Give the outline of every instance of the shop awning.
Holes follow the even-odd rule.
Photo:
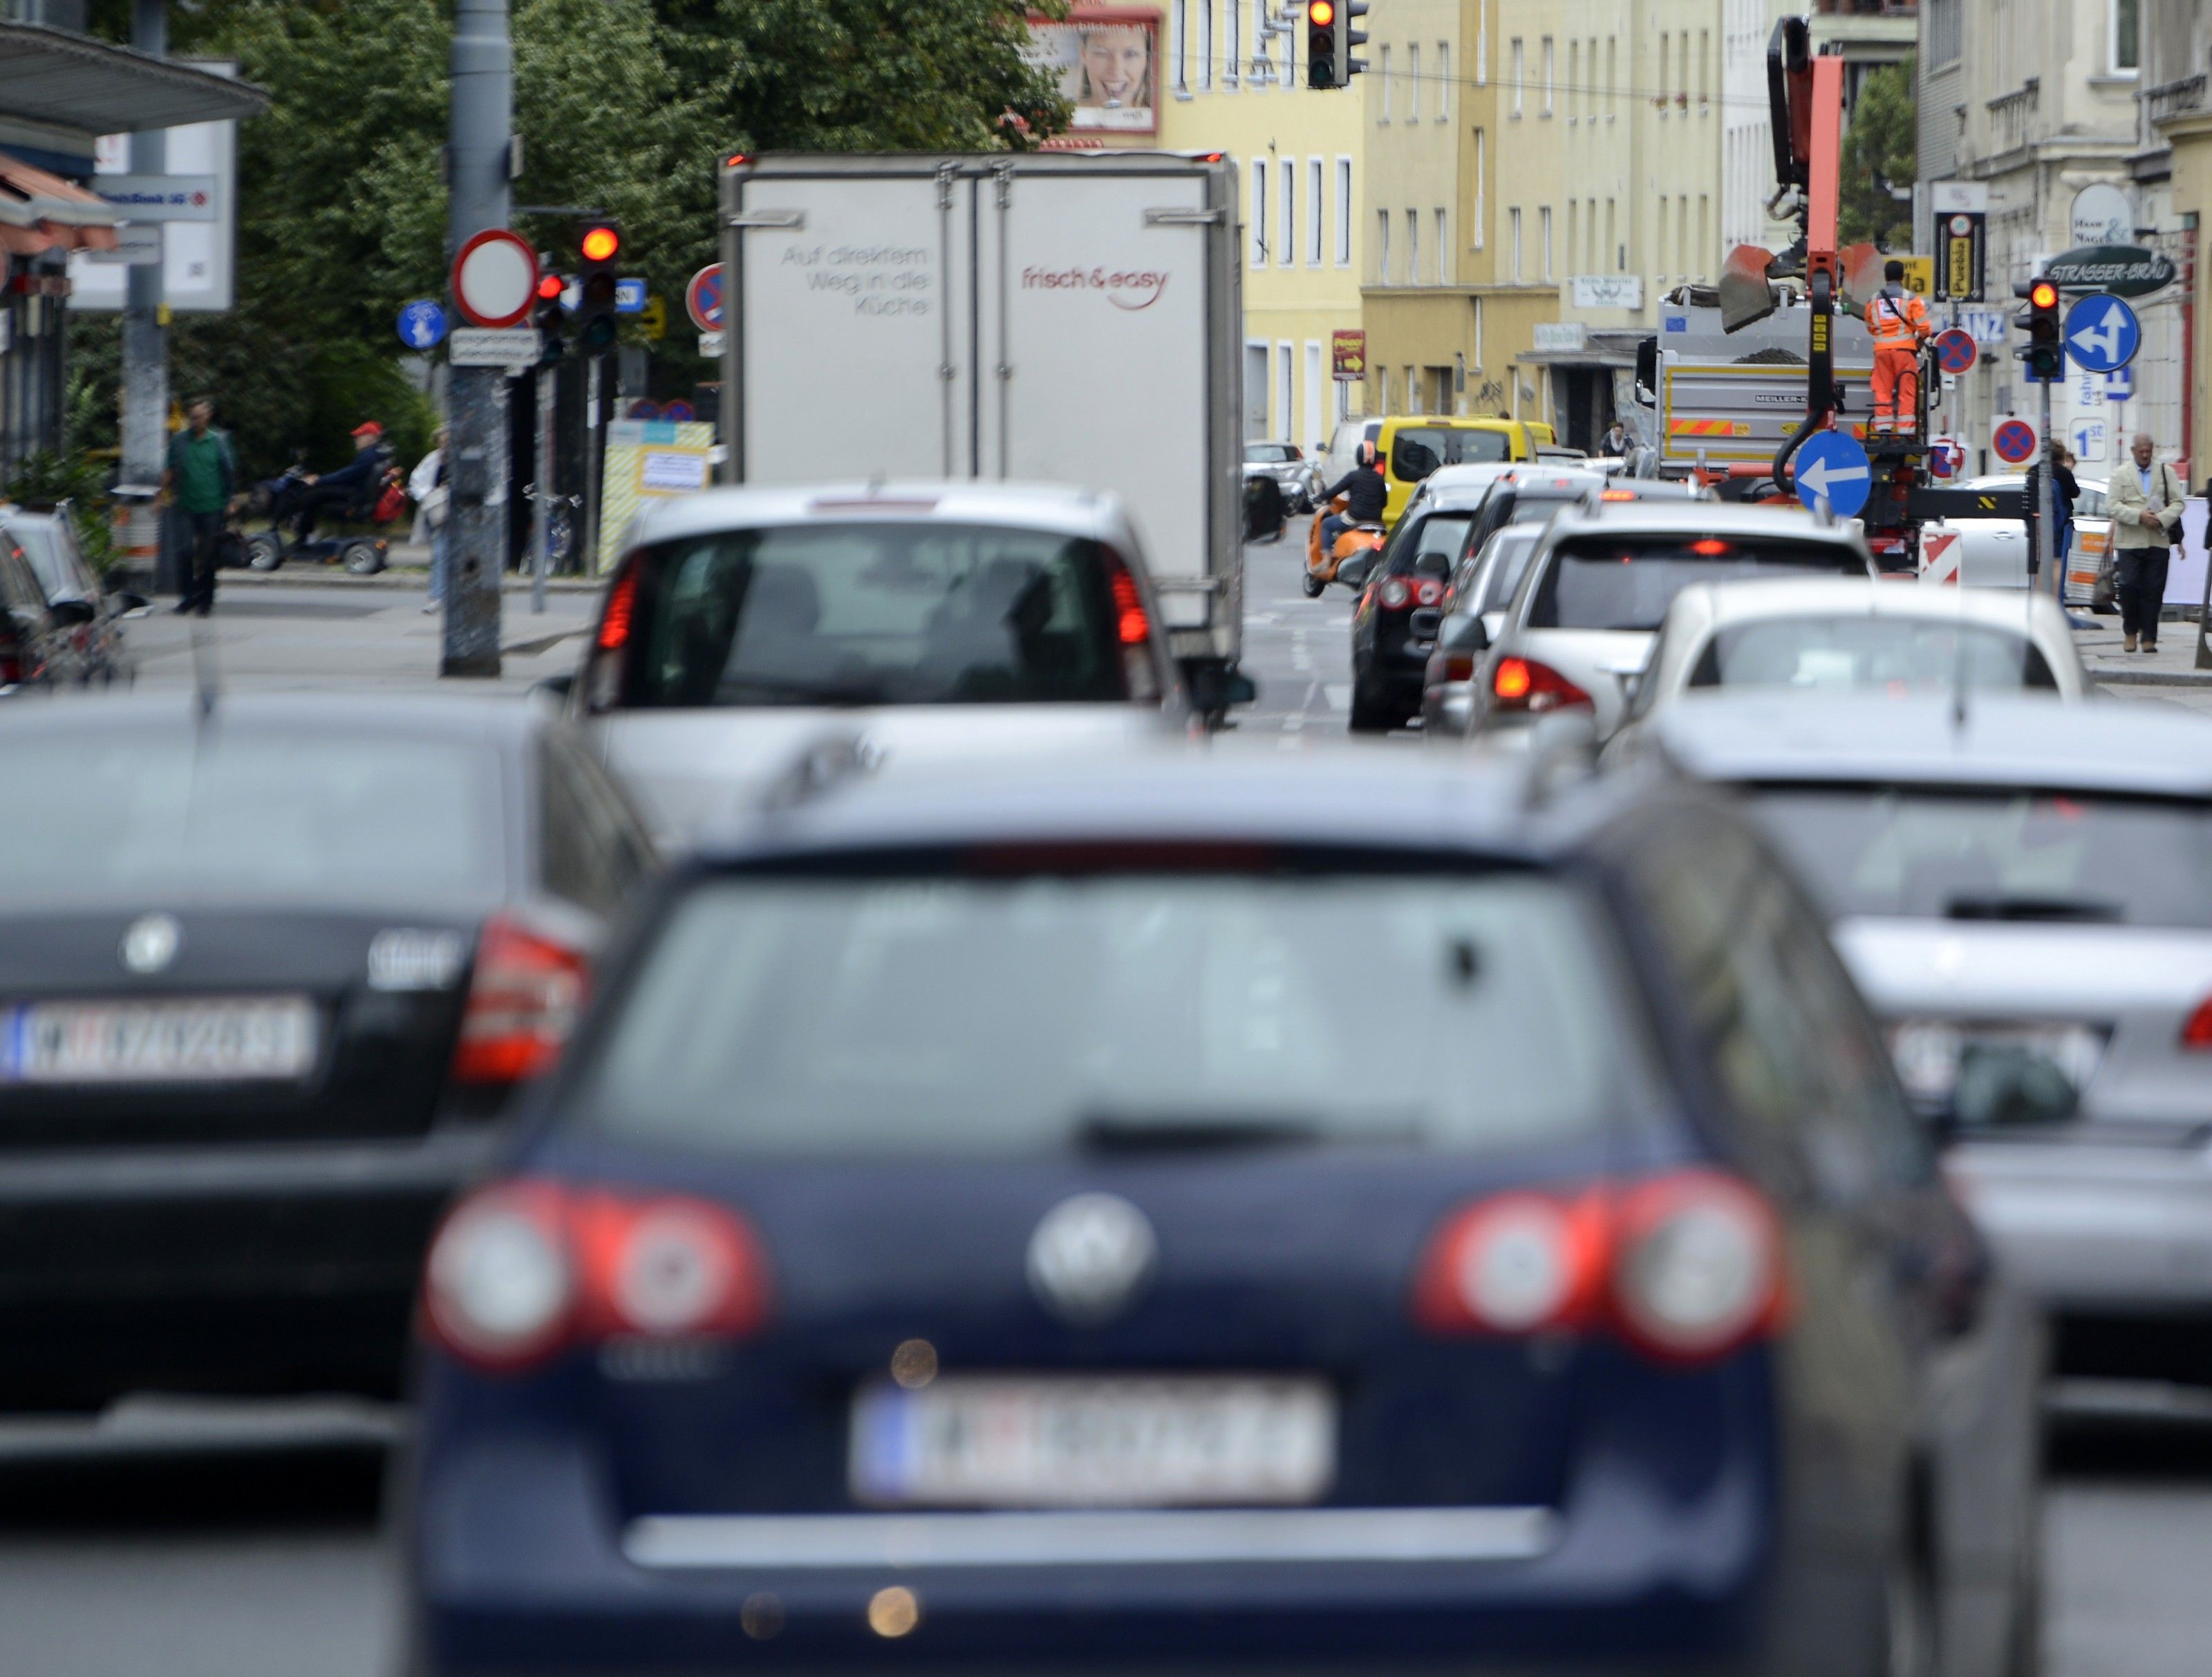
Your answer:
[[[249,118],[267,108],[269,96],[259,88],[201,70],[40,24],[0,21],[0,115],[34,120],[95,136],[159,129],[191,123]]]
[[[33,255],[50,250],[109,249],[114,247],[120,212],[89,191],[0,151],[0,247],[11,254]]]

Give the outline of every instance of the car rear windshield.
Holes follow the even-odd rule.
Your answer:
[[[1760,812],[1832,914],[1918,918],[2081,921],[2196,928],[2212,927],[2212,809],[2178,803],[2028,792],[1978,794],[1899,789],[1814,790],[1769,787],[1756,795]]]
[[[1533,628],[1656,632],[1677,592],[1692,583],[1812,575],[1866,576],[1866,568],[1855,551],[1839,544],[1772,538],[1668,535],[1583,536],[1562,544],[1538,584],[1528,621]]]
[[[1419,571],[1441,578],[1447,576],[1460,554],[1473,519],[1473,513],[1438,513],[1414,521],[1402,520],[1390,538],[1382,562],[1383,574],[1409,575]]]
[[[507,875],[499,757],[491,747],[397,736],[343,738],[304,729],[292,736],[226,732],[217,718],[196,734],[133,738],[68,736],[0,742],[0,903],[13,908],[96,904],[123,899],[267,901],[306,904],[476,907],[501,896]]]
[[[1976,689],[2057,689],[2057,680],[2044,654],[2025,636],[1985,626],[1903,618],[1860,616],[1780,618],[1727,626],[1713,636],[1688,677],[1690,687],[1776,687],[1798,689],[1877,689],[1899,694],[1948,690],[1961,683]]]
[[[635,651],[626,672],[624,702],[642,707],[1076,702],[1124,699],[1128,691],[1106,556],[1097,543],[1050,531],[869,520],[723,531],[650,547],[641,556]]]
[[[1401,482],[1424,479],[1443,465],[1504,461],[1510,458],[1510,444],[1508,434],[1499,431],[1434,427],[1401,428],[1393,437],[1389,473]]]
[[[1316,1140],[1479,1149],[1586,1134],[1619,1109],[1642,1038],[1626,1021],[1594,911],[1565,884],[1528,875],[1273,877],[1241,874],[708,881],[675,906],[583,1075],[583,1121],[627,1134],[750,1153],[978,1153]]]
[[[1490,538],[1480,562],[1480,582],[1468,609],[1480,613],[1498,608],[1511,597],[1542,537],[1540,526],[1510,526]]]

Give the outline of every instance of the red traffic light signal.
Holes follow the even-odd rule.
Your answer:
[[[621,246],[621,236],[614,228],[602,224],[591,227],[583,234],[580,241],[580,253],[586,260],[596,263],[610,261],[617,255]]]
[[[536,295],[541,301],[558,301],[565,290],[567,283],[563,276],[552,272],[547,272],[541,275],[536,288]]]
[[[2048,280],[2039,280],[2032,287],[2027,296],[2031,306],[2037,310],[2053,310],[2058,307],[2059,295],[2057,288]]]
[[[1334,0],[1310,0],[1307,9],[1308,22],[1314,27],[1328,27],[1334,21],[1335,9]]]

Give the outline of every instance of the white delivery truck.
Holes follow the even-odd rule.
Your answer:
[[[1045,481],[1113,493],[1137,527],[1176,653],[1198,687],[1218,690],[1239,659],[1242,620],[1241,300],[1236,164],[1220,154],[1127,153],[933,155],[774,155],[731,159],[722,179],[725,362],[721,413],[727,482],[769,485],[864,477]]]

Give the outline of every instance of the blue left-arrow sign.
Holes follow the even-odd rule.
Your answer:
[[[397,326],[398,337],[409,349],[425,352],[440,343],[447,334],[447,319],[442,308],[435,301],[421,300],[405,303],[398,311]]]
[[[1818,432],[1800,447],[1793,465],[1797,496],[1808,507],[1816,509],[1824,498],[1833,515],[1841,518],[1855,517],[1869,500],[1872,469],[1865,450],[1852,436],[1839,431]]]

